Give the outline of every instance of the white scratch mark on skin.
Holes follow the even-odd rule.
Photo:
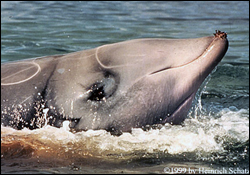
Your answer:
[[[30,96],[28,97],[19,104],[21,105],[22,104],[30,98],[33,96]]]
[[[97,48],[96,47],[95,57],[97,61],[103,68],[108,69],[113,68],[117,68],[127,66],[131,66],[134,64],[124,64],[120,65],[108,66],[104,65],[100,60],[98,56],[98,53],[99,49],[100,49],[107,46],[108,45],[105,45],[101,46]],[[126,54],[126,57],[143,57],[146,55],[142,54]]]
[[[27,81],[31,79],[38,74],[41,70],[40,65],[34,62],[32,63],[25,63],[23,64],[28,64],[35,65],[37,67],[37,71],[31,76],[26,79],[19,81],[11,83],[2,83],[1,81],[1,86],[2,85],[13,85],[22,83]],[[19,74],[26,71],[27,70],[33,68],[33,66],[32,66],[30,67],[29,67],[23,70],[17,72],[6,77],[2,78],[1,79],[1,80],[2,81],[8,78]],[[14,64],[16,64],[15,62]]]

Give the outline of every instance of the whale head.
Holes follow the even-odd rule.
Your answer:
[[[47,116],[51,124],[57,126],[61,124],[60,120],[71,120],[70,127],[76,130],[103,129],[113,132],[122,131],[129,131],[133,128],[143,127],[148,125],[169,123],[174,124],[180,124],[186,117],[196,93],[202,83],[224,56],[228,47],[227,33],[217,31],[213,36],[190,39],[162,39],[158,38],[138,39],[100,46],[94,49],[76,52],[60,56],[41,58],[22,62],[21,66],[32,62],[35,74],[29,73],[30,80],[26,77],[25,81],[8,85],[16,88],[20,90],[22,84],[28,83],[37,84],[36,95],[39,90],[42,97],[29,100],[26,96],[26,102],[31,101],[43,101],[43,107],[48,109]],[[2,86],[1,93],[9,91]],[[22,72],[23,74],[28,72],[27,70]],[[32,93],[23,91],[23,93],[28,93]],[[10,97],[5,97],[5,100]]]

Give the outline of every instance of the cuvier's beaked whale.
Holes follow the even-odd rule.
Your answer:
[[[116,133],[122,131],[129,131],[133,128],[143,127],[147,125],[170,123],[175,124],[179,124],[184,120],[191,105],[193,99],[198,89],[204,80],[225,55],[228,47],[227,34],[223,32],[218,31],[212,36],[193,39],[139,39],[100,46],[94,49],[81,51],[62,55],[44,57],[1,64],[1,124],[5,126],[11,126],[18,129],[25,127],[32,129],[39,128],[47,124],[58,127],[66,120],[70,120],[70,127],[76,130],[103,129]]]

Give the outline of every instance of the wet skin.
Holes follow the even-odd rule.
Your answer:
[[[92,129],[104,129],[115,133],[119,133],[123,131],[129,131],[133,128],[144,127],[148,125],[169,123],[174,124],[179,124],[185,119],[195,95],[203,81],[221,60],[227,51],[228,46],[227,35],[223,32],[217,31],[213,36],[191,39],[139,39],[101,46],[94,49],[71,53],[64,55],[50,56],[1,64],[1,121],[2,125],[11,126],[18,129],[25,127],[32,129],[39,128],[47,124],[58,127],[66,120],[70,120],[70,127],[76,131]]]

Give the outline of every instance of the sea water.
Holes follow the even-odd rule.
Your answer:
[[[34,130],[23,129],[18,131],[8,127],[1,126],[1,173],[151,173],[224,174],[246,174],[249,170],[249,2],[230,1],[226,2],[127,2],[111,2],[47,1],[39,2],[35,1],[7,2],[1,1],[1,62],[58,54],[63,54],[76,51],[94,48],[101,45],[137,38],[192,38],[213,35],[217,29],[228,33],[229,48],[224,58],[203,85],[196,97],[186,120],[180,125],[173,126],[169,124],[151,128],[146,131],[136,127],[129,133],[123,133],[120,137],[114,136],[104,130],[91,130],[74,133],[69,130],[67,120],[62,128],[57,128],[49,126]]]

